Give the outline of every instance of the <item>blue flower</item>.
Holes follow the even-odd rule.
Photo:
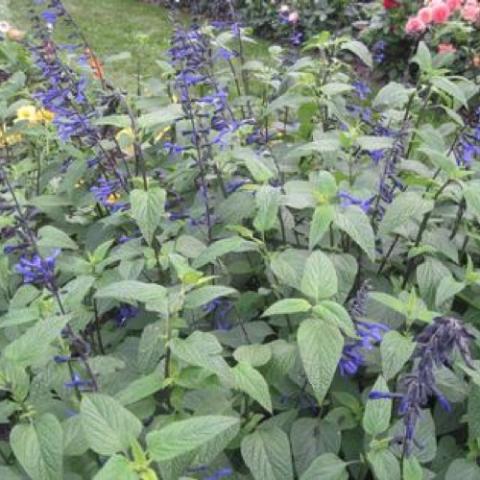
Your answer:
[[[352,84],[357,95],[361,100],[365,100],[371,92],[371,90],[368,85],[361,81],[354,81]]]
[[[374,399],[390,398],[399,399],[398,414],[403,417],[404,427],[404,447],[407,454],[411,453],[414,442],[416,427],[421,415],[421,411],[428,403],[431,398],[436,398],[439,403],[448,413],[451,409],[451,405],[436,385],[434,370],[442,366],[447,368],[451,366],[452,355],[455,350],[459,352],[465,363],[473,368],[470,352],[470,343],[474,337],[468,332],[460,321],[452,317],[438,317],[416,337],[417,345],[413,355],[413,369],[401,380],[402,392],[394,393],[388,393],[373,391],[369,394],[369,398]]]
[[[125,304],[118,309],[115,315],[114,320],[118,327],[124,327],[129,319],[134,318],[138,314],[139,310],[135,307],[131,305]]]
[[[345,208],[352,205],[359,206],[365,213],[369,213],[373,203],[375,196],[373,196],[367,199],[363,199],[356,197],[345,191],[340,191],[338,196],[341,200],[341,206]]]
[[[23,282],[26,284],[35,284],[43,286],[52,291],[56,291],[55,276],[56,259],[60,253],[60,250],[55,250],[50,256],[43,258],[38,254],[34,254],[30,256],[25,255],[19,258],[19,262],[15,267],[16,272],[23,276]]]
[[[93,383],[89,380],[83,380],[77,373],[73,373],[73,378],[69,381],[65,382],[64,385],[65,387],[70,389],[87,390],[91,389]]]

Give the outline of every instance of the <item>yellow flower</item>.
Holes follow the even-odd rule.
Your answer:
[[[154,138],[155,142],[157,142],[162,139],[165,135],[167,133],[168,133],[171,127],[169,126],[167,126],[158,133]]]
[[[11,134],[7,134],[5,135],[4,131],[6,130],[2,129],[0,132],[0,147],[4,147],[13,145],[21,141],[22,139],[22,135],[18,133]]]
[[[111,194],[107,197],[107,203],[110,205],[112,205],[118,202],[120,198],[120,194],[115,192]]]
[[[36,112],[36,121],[40,122],[49,123],[54,119],[55,115],[54,113],[48,110],[44,109],[41,109]]]
[[[30,123],[36,123],[37,119],[37,112],[35,106],[31,105],[21,106],[17,111],[17,120],[22,121],[27,121]]]
[[[115,137],[120,146],[123,151],[129,155],[133,155],[134,151],[133,146],[134,137],[135,138],[133,130],[130,128],[124,128],[117,133]]]

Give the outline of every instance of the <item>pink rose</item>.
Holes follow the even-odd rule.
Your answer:
[[[299,20],[299,16],[298,12],[294,11],[295,12],[291,12],[288,17],[288,21],[291,23],[297,23]]]
[[[422,20],[417,17],[410,17],[405,27],[405,30],[407,34],[412,34],[419,33],[423,32],[426,28],[425,24]]]
[[[462,4],[462,0],[446,0],[446,3],[449,8],[452,12],[461,8]]]
[[[432,8],[432,19],[433,23],[441,24],[446,22],[448,19],[451,13],[451,11],[447,5],[447,4],[443,2],[438,2],[440,3],[435,3]]]
[[[418,18],[423,22],[427,24],[431,23],[433,17],[433,13],[432,9],[428,7],[424,7],[419,10],[418,14]]]
[[[467,21],[474,22],[477,20],[480,14],[480,8],[477,2],[471,0],[467,0],[467,1],[461,11],[462,18]]]
[[[438,45],[437,50],[439,54],[455,53],[457,51],[455,47],[452,44],[448,43],[442,43]]]

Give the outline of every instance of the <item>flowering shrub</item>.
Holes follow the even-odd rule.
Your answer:
[[[479,314],[480,122],[479,93],[473,70],[454,71],[456,51],[440,52],[416,37],[408,72],[384,85],[372,80],[375,57],[361,41],[323,31],[304,42],[302,49],[271,46],[264,58],[248,58],[245,47],[252,40],[232,17],[206,25],[176,23],[169,49],[158,62],[163,76],[147,80],[137,96],[127,95],[110,82],[90,45],[60,0],[34,0],[30,32],[1,42],[0,241],[4,254],[0,260],[0,412],[1,418],[0,479],[253,479],[258,480],[480,478],[479,374],[477,321]],[[297,34],[298,18],[289,10],[279,11],[280,19]],[[68,31],[68,45],[57,40],[57,27]]]

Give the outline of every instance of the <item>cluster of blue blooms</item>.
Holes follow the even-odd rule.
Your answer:
[[[403,392],[399,393],[389,393],[372,391],[369,396],[373,399],[391,398],[399,399],[398,414],[403,417],[405,426],[404,439],[404,451],[409,454],[415,444],[415,433],[417,424],[421,417],[422,409],[426,407],[430,399],[435,398],[445,410],[450,411],[451,407],[448,401],[436,385],[435,370],[441,367],[450,367],[452,362],[452,356],[455,349],[459,352],[466,364],[473,367],[470,352],[470,344],[474,337],[470,334],[460,321],[452,317],[437,317],[432,324],[428,325],[416,338],[417,346],[413,356],[413,367],[411,372],[403,377],[401,384]]]
[[[369,289],[368,284],[364,283],[357,291],[355,295],[350,302],[349,307],[350,314],[355,323],[358,338],[345,344],[339,364],[339,370],[342,375],[355,375],[362,366],[365,365],[365,351],[371,350],[377,343],[381,342],[384,333],[388,331],[388,327],[382,324],[363,321],[360,319],[365,317]]]

